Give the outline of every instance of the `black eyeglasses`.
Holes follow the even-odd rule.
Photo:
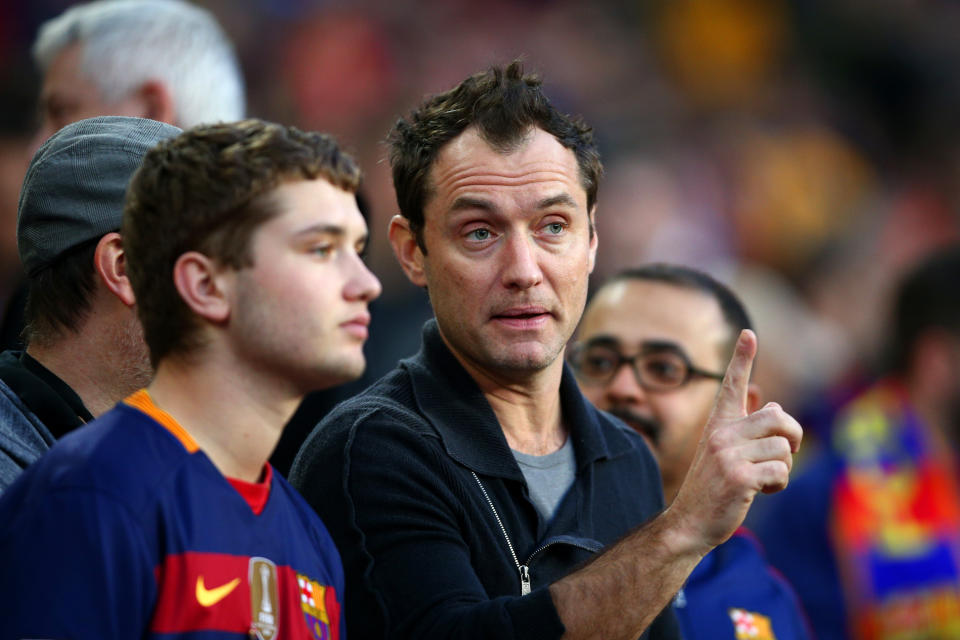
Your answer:
[[[606,340],[602,340],[576,344],[570,352],[570,362],[579,380],[585,384],[597,385],[609,383],[624,364],[631,365],[637,384],[647,391],[664,391],[680,388],[695,378],[704,378],[722,380],[723,374],[706,371],[694,366],[686,355],[673,345],[660,345],[644,347],[638,354],[629,357],[622,354],[617,347]]]

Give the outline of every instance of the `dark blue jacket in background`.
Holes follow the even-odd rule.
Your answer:
[[[336,407],[310,436],[293,465],[290,479],[321,516],[340,550],[347,580],[346,611],[348,634],[354,638],[450,638],[557,639],[565,631],[546,587],[661,510],[663,505],[658,468],[641,437],[614,418],[593,408],[583,397],[569,368],[565,367],[560,389],[564,421],[571,428],[577,468],[576,480],[549,524],[540,517],[493,411],[477,385],[443,343],[434,320],[425,325],[422,350],[363,393]],[[642,637],[654,639],[679,638],[676,621],[668,608]],[[520,564],[529,565],[533,592],[521,598],[521,577],[505,533]],[[487,493],[503,525],[503,531],[483,492]]]

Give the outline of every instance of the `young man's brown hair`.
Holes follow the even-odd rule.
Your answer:
[[[224,265],[238,270],[252,265],[249,243],[253,232],[276,213],[270,194],[280,183],[321,178],[346,191],[356,193],[361,173],[353,158],[341,151],[332,137],[254,119],[233,123],[196,127],[150,151],[129,187],[122,231],[125,249],[132,258],[129,262],[129,276],[138,302],[138,311],[154,367],[164,357],[196,347],[198,338],[194,316],[178,293],[171,274],[178,257],[189,251],[198,251]]]
[[[401,214],[408,219],[421,250],[426,253],[422,235],[424,220],[424,205],[432,187],[429,182],[429,172],[441,148],[469,127],[475,126],[483,139],[495,149],[506,153],[515,149],[529,134],[533,128],[539,128],[554,136],[563,146],[573,151],[577,160],[582,185],[586,192],[588,211],[594,207],[602,166],[591,128],[582,119],[563,114],[552,105],[542,91],[540,78],[532,74],[524,74],[521,61],[514,61],[506,67],[495,67],[473,75],[451,90],[430,97],[407,117],[398,120],[388,138],[393,179]]]

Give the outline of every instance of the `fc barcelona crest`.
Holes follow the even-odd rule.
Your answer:
[[[339,640],[339,622],[340,612],[334,587],[322,585],[304,575],[297,573],[297,579],[299,590],[301,607],[308,627],[316,640]]]
[[[734,625],[735,631],[735,638],[738,640],[776,640],[772,627],[770,618],[761,614],[737,608],[731,608],[728,612]]]

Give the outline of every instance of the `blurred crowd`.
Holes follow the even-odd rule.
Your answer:
[[[594,283],[625,266],[663,259],[702,268],[733,285],[752,311],[761,337],[760,375],[771,396],[815,423],[823,390],[856,380],[878,366],[877,344],[893,277],[920,255],[957,237],[960,77],[951,72],[960,56],[956,35],[960,6],[952,2],[772,0],[688,0],[584,3],[542,0],[477,2],[347,2],[300,0],[210,0],[197,3],[213,11],[237,46],[246,79],[250,115],[332,133],[361,160],[372,235],[370,264],[385,286],[381,305],[390,308],[395,331],[379,341],[374,327],[368,377],[379,375],[416,347],[420,322],[428,313],[424,296],[403,279],[387,246],[385,229],[396,208],[382,141],[392,122],[427,94],[444,89],[478,68],[520,57],[545,77],[548,94],[567,112],[583,115],[597,130],[606,172],[599,196],[600,257]],[[64,0],[5,3],[0,12],[0,300],[7,297],[18,270],[14,233],[17,192],[35,140],[37,78],[28,51],[40,23],[75,3]]]
[[[827,0],[605,0],[589,3],[558,0],[423,1],[208,0],[195,3],[213,12],[236,47],[245,76],[249,116],[331,133],[356,156],[365,174],[359,195],[371,232],[368,263],[383,284],[383,295],[375,303],[365,378],[335,395],[337,400],[377,378],[417,349],[422,322],[431,314],[426,295],[408,282],[394,260],[385,231],[397,208],[383,139],[393,123],[425,96],[448,88],[474,71],[519,58],[543,76],[547,93],[564,112],[582,115],[595,129],[605,168],[597,202],[599,248],[594,287],[623,269],[658,260],[701,269],[731,286],[748,307],[761,344],[755,373],[767,399],[777,400],[808,432],[798,467],[825,441],[839,407],[878,379],[889,364],[885,344],[895,288],[905,270],[927,254],[960,241],[960,77],[953,71],[960,58],[960,4],[953,2]],[[25,170],[41,139],[37,102],[40,80],[29,51],[40,24],[76,3],[65,0],[38,0],[0,5],[0,305],[7,307],[22,276],[16,245],[17,200]],[[767,507],[761,498],[754,509],[761,517]]]

